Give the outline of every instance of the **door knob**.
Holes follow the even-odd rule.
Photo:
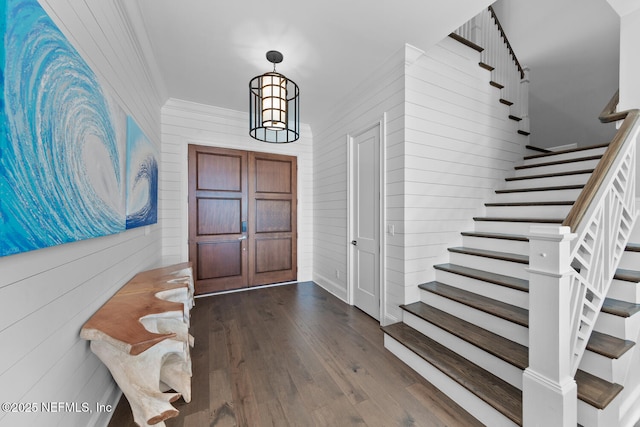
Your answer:
[[[237,239],[240,240],[246,240],[247,238],[247,236],[245,235],[242,236]]]
[[[356,240],[352,240],[351,243],[352,245],[357,246],[357,241]]]

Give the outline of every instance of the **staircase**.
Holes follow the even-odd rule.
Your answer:
[[[528,367],[529,317],[529,231],[531,226],[543,224],[562,224],[606,149],[608,144],[555,152],[530,151],[486,207],[486,216],[474,218],[474,231],[462,232],[462,246],[449,248],[449,263],[435,266],[435,281],[420,285],[421,301],[402,306],[403,322],[383,327],[387,348],[486,425],[523,425],[523,370]],[[640,359],[635,345],[640,329],[640,290],[640,233],[634,232],[622,258],[575,377],[578,396],[578,423],[584,427],[625,425],[637,421],[640,414],[638,406]]]

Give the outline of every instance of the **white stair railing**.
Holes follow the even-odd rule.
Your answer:
[[[562,225],[531,227],[529,267],[529,365],[523,376],[523,417],[525,425],[575,426],[577,414],[576,386],[574,378],[637,217],[635,206],[636,158],[636,145],[640,129],[638,109],[621,113],[614,113],[601,116],[601,121],[625,120],[608,147]],[[541,413],[541,405],[552,409]]]
[[[491,70],[491,78],[493,82],[501,86],[501,102],[510,105],[510,115],[519,120],[519,130],[528,133],[529,129],[528,108],[528,85],[529,81],[528,70],[521,66],[492,7],[489,7],[453,32],[457,35],[481,48],[481,63],[483,67]]]

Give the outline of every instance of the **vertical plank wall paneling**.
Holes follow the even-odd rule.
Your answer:
[[[499,103],[500,91],[489,85],[490,73],[478,66],[478,53],[447,37],[425,53],[408,45],[362,82],[361,87],[348,97],[323,126],[314,127],[314,280],[341,298],[347,299],[347,281],[346,276],[349,245],[347,209],[348,164],[346,135],[378,121],[386,111],[386,225],[394,225],[395,233],[386,235],[386,261],[385,305],[382,310],[384,324],[401,319],[399,305],[419,300],[418,284],[434,279],[433,265],[448,260],[447,247],[460,244],[459,232],[473,228],[472,217],[483,212],[483,203],[500,184],[506,173],[521,156],[527,138],[517,135],[515,122],[508,119],[508,108]]]
[[[161,259],[160,224],[115,234],[0,258],[0,343],[0,402],[50,402],[89,403],[93,412],[85,412],[69,407],[60,412],[28,414],[0,412],[0,426],[72,426],[105,425],[111,414],[95,412],[95,404],[115,404],[119,392],[107,369],[90,351],[88,342],[79,339],[79,330],[86,320],[118,289],[137,272],[159,264]],[[154,83],[152,64],[148,65],[120,2],[71,2],[67,0],[41,0],[42,5],[129,115],[133,117],[151,140],[160,145],[160,110],[163,90]]]
[[[290,155],[297,157],[298,169],[298,280],[302,281],[311,280],[313,257],[312,235],[313,231],[313,212],[312,208],[313,192],[312,136],[309,126],[301,124],[301,135],[298,141],[287,144],[272,144],[258,141],[251,138],[248,133],[248,113],[173,99],[169,99],[162,109],[162,160],[160,178],[160,206],[159,219],[163,225],[163,262],[167,264],[188,260],[187,147],[191,144]]]

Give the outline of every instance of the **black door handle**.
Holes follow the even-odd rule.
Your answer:
[[[357,241],[356,240],[352,240],[351,243],[352,245],[357,246]]]

